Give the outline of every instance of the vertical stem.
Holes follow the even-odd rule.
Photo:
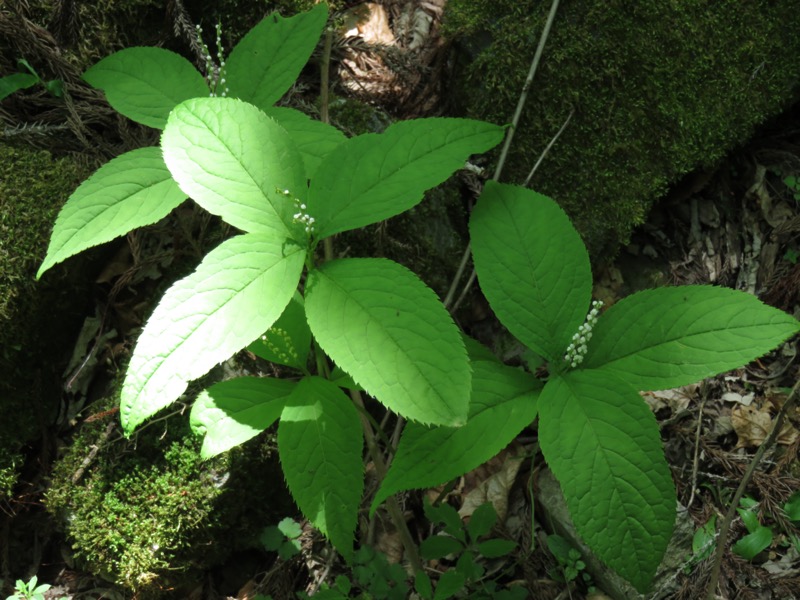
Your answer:
[[[408,559],[415,573],[422,571],[423,569],[417,548],[395,496],[390,496],[386,501],[386,506],[392,521],[400,536]],[[383,480],[387,471],[385,463],[378,447],[372,427],[365,414],[365,408],[360,393],[356,390],[351,390],[350,394],[353,401],[361,410],[362,424],[369,453],[374,465],[376,474],[379,480]]]
[[[495,181],[499,181],[500,176],[512,142],[515,131],[517,127],[535,74],[547,39],[559,4],[559,0],[553,0],[551,6],[550,10],[525,82],[504,143],[493,178]]]
[[[559,4],[559,0],[552,0],[552,4],[524,85],[518,101],[517,106],[507,133],[505,140],[493,177],[494,181],[499,181],[510,147],[513,137],[521,116],[533,78],[535,74]],[[471,252],[471,244],[468,243],[460,264],[445,298],[444,305],[449,308],[453,301],[457,288],[466,268]]]

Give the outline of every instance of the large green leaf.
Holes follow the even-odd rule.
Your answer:
[[[800,323],[790,315],[764,304],[752,295],[725,288],[706,286],[682,286],[648,290],[631,295],[612,306],[597,322],[583,367],[612,373],[628,382],[637,390],[665,389],[685,385],[743,365],[769,351],[800,330]]]
[[[341,131],[330,125],[314,119],[297,110],[283,107],[272,107],[264,111],[267,115],[275,119],[281,126],[285,128],[302,156],[307,177],[313,179],[316,171],[323,159],[347,139]]]
[[[432,290],[407,269],[389,259],[342,259],[326,263],[310,273],[306,289],[306,313],[312,331],[323,350],[363,388],[391,409],[410,420],[445,425],[459,425],[466,421],[470,389],[470,368],[463,342],[453,321]]]
[[[203,391],[196,399],[191,410],[190,423],[193,430],[204,437],[201,453],[202,458],[210,458],[239,445],[254,437],[270,426],[279,418],[288,398],[294,390],[297,384],[292,381],[272,378],[240,377],[215,384]]]
[[[288,487],[298,506],[306,517],[324,534],[328,537],[337,549],[348,561],[352,559],[354,534],[363,487],[362,449],[363,445],[360,417],[352,403],[339,388],[318,376],[301,380],[282,413],[278,429],[278,445],[280,458]]]
[[[205,98],[185,101],[171,113],[161,141],[166,165],[183,191],[204,208],[234,226],[245,231],[271,232],[282,239],[299,230],[300,225],[293,225],[293,215],[298,211],[291,200],[282,193],[288,189],[292,197],[304,198],[307,188],[302,159],[285,129],[254,106],[238,100],[227,98]]]
[[[676,506],[676,498],[669,468],[665,460],[657,423],[649,408],[634,389],[618,378],[606,372],[574,370],[552,378],[546,385],[539,398],[539,439],[544,457],[560,484],[576,528],[584,540],[600,558],[642,592],[647,589],[667,547],[673,528]]]
[[[170,111],[183,101],[192,98],[208,96],[209,90],[204,78],[189,61],[174,52],[154,47],[132,47],[115,53],[101,60],[84,73],[83,78],[93,87],[103,90],[110,105],[120,113],[135,121],[154,128],[163,129]]]
[[[391,217],[411,208],[422,200],[425,191],[445,181],[453,172],[462,167],[470,155],[487,151],[502,139],[504,129],[495,125],[478,121],[463,119],[428,118],[397,122],[381,134],[365,134],[348,140],[323,160],[311,185],[308,202],[310,213],[316,218],[320,235],[324,236],[364,226]]]
[[[303,298],[299,292],[295,292],[294,296],[276,322],[254,342],[247,347],[249,351],[265,360],[297,369],[305,370],[311,348],[311,330],[308,326]]]
[[[468,422],[460,428],[442,427],[429,427],[414,423],[407,423],[390,468],[372,504],[372,511],[390,495],[405,490],[431,487],[444,483],[469,471],[488,461],[510,443],[523,428],[535,419],[537,408],[537,397],[542,384],[526,372],[493,361],[473,362],[472,387]]]
[[[171,403],[183,393],[188,382],[204,374],[212,367],[247,345],[269,328],[281,314],[296,289],[305,259],[305,250],[265,234],[245,234],[228,240],[208,254],[195,272],[174,284],[166,293],[148,321],[136,345],[122,390],[120,411],[123,428],[129,434],[140,423]]]
[[[585,318],[591,297],[592,278],[588,255],[580,237],[561,208],[549,198],[521,187],[488,181],[469,222],[473,256],[480,286],[496,315],[514,336],[535,352],[551,361],[561,360],[571,338]]]
[[[230,90],[229,94],[251,103],[262,109],[272,106],[289,88],[295,81],[314,50],[327,19],[327,4],[321,3],[309,11],[289,18],[283,18],[277,13],[270,14],[244,36],[229,55],[224,72]]]
[[[134,229],[157,222],[185,200],[186,196],[178,187],[164,163],[160,149],[155,146],[131,151],[117,157],[104,165],[78,187],[61,210],[55,223],[47,254],[37,274],[37,278],[55,264],[90,247],[109,241]]]

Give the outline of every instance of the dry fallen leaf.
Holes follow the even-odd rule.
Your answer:
[[[756,447],[760,446],[769,434],[773,426],[773,420],[769,413],[769,408],[765,406],[758,408],[752,406],[735,406],[731,412],[731,423],[738,437],[737,448]],[[777,439],[777,444],[790,445],[795,441],[798,433],[789,422],[785,422],[783,427]]]
[[[492,503],[498,516],[498,522],[504,521],[507,513],[509,493],[525,455],[525,450],[517,441],[513,443],[491,460],[464,476],[466,482],[462,505],[458,513],[463,519],[472,515],[476,508],[488,501]]]

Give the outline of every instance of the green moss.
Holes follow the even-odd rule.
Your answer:
[[[74,291],[61,280],[51,279],[50,284],[40,285],[34,281],[35,272],[46,250],[49,233],[58,211],[85,173],[69,159],[55,159],[45,151],[19,149],[0,144],[0,401],[3,405],[4,417],[0,423],[0,497],[11,494],[17,468],[23,461],[18,449],[38,433],[38,419],[51,420],[49,416],[37,415],[33,410],[46,411],[52,407],[43,399],[46,368],[54,363],[53,357],[62,351],[58,346],[63,327],[55,327],[57,309],[68,308],[70,300],[62,299]]]
[[[589,2],[561,2],[514,141],[514,147],[503,180],[521,182],[547,144],[574,108],[573,120],[539,169],[531,187],[558,200],[575,220],[595,259],[612,252],[646,216],[652,202],[664,193],[668,186],[692,169],[710,167],[736,145],[747,139],[758,125],[793,101],[800,78],[800,15],[793,1],[739,3],[732,0],[712,5],[698,0],[683,2],[640,0],[633,6],[626,2],[593,0]],[[456,97],[463,112],[502,124],[511,118],[549,9],[549,3],[509,0],[451,0],[447,5],[446,30],[474,59],[458,71]]]
[[[146,428],[131,442],[121,439],[117,433],[107,436],[108,421],[86,422],[55,467],[45,501],[47,509],[63,523],[78,561],[89,569],[133,591],[140,597],[175,597],[173,590],[197,582],[202,570],[221,562],[231,551],[252,545],[258,532],[266,525],[290,514],[291,508],[278,486],[282,480],[276,459],[271,457],[266,446],[255,443],[208,461],[199,459],[199,441],[189,433],[186,416],[176,416]]]

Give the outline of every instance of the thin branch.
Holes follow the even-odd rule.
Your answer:
[[[793,387],[789,396],[779,411],[775,419],[773,427],[769,435],[758,449],[744,474],[722,522],[720,528],[713,565],[706,593],[706,600],[714,600],[720,574],[722,560],[726,549],[730,525],[737,511],[736,510],[743,495],[758,465],[766,452],[775,442],[783,426],[784,419],[797,400],[800,383],[799,379]]]
[[[559,130],[547,145],[530,172],[523,184],[523,188],[528,186],[535,173],[550,150],[566,128],[571,120],[572,116],[574,115],[575,109],[573,108],[564,123]]]
[[[547,39],[559,4],[559,0],[553,0],[552,4],[533,59],[528,74],[518,101],[516,109],[503,146],[493,178],[495,181],[499,181],[514,135],[515,131],[517,127],[535,74]]]

